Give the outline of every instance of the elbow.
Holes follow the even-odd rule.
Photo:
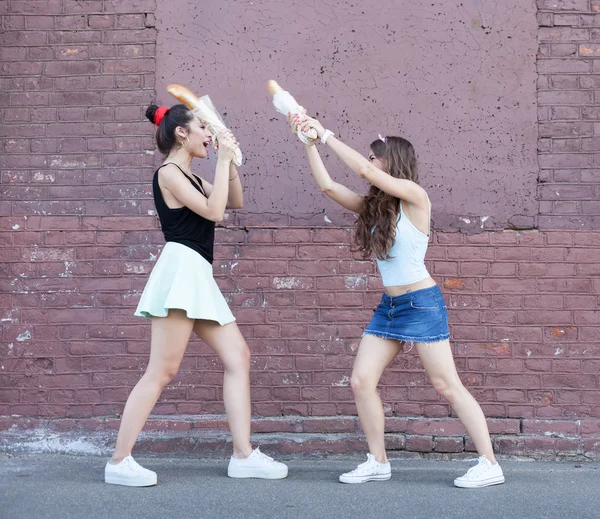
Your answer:
[[[366,180],[369,172],[369,165],[360,165],[356,171],[357,174],[361,179]]]
[[[241,209],[243,206],[243,193],[239,193],[229,194],[231,195],[228,202],[227,207],[229,209]]]
[[[238,201],[240,202],[232,202],[227,205],[227,208],[236,210],[237,209],[241,209],[243,206],[243,201]]]
[[[330,197],[334,194],[336,185],[334,182],[329,182],[327,183],[319,186],[322,193]]]
[[[224,219],[225,214],[224,210],[219,212],[213,212],[210,214],[208,219],[216,223],[221,223]]]
[[[321,187],[321,192],[327,196],[330,197],[333,195],[334,190],[332,186]]]

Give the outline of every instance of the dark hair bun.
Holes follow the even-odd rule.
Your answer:
[[[156,134],[156,140],[158,148],[163,154],[168,155],[169,153],[177,143],[175,132],[177,127],[189,128],[189,124],[194,119],[194,115],[184,104],[177,104],[168,109],[162,107],[165,112],[161,124],[157,127]],[[154,125],[157,111],[162,108],[152,103],[146,110],[146,116]]]
[[[156,111],[157,111],[159,107],[155,104],[151,104],[147,109],[145,114],[149,121],[154,124]]]

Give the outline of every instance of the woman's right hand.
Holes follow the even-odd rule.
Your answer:
[[[316,119],[310,117],[306,115],[295,114],[290,116],[290,121],[293,133],[297,134],[299,128],[303,133],[305,133],[312,129],[316,130],[319,139],[324,135],[325,129],[321,123]]]
[[[226,162],[231,162],[234,158],[236,149],[239,147],[239,144],[229,129],[226,129],[219,133],[217,137],[218,147],[217,145],[218,155],[218,159],[228,161]]]

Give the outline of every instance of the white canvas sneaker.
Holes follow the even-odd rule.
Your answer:
[[[140,466],[131,455],[126,457],[119,464],[113,464],[109,461],[106,465],[105,470],[105,482],[111,484],[140,487],[157,485],[157,474]]]
[[[228,467],[228,476],[232,478],[249,478],[272,479],[282,479],[288,476],[288,467],[284,464],[276,461],[272,458],[262,453],[257,447],[248,458],[242,459],[231,457]]]
[[[478,458],[478,464],[470,468],[465,475],[454,480],[454,485],[463,488],[478,488],[505,483],[505,480],[502,469],[498,463],[492,464],[484,455]]]
[[[354,470],[350,472],[342,474],[339,478],[339,481],[343,483],[362,483],[370,481],[383,481],[391,479],[391,467],[390,463],[379,463],[375,457],[375,456],[369,453],[367,456],[367,462],[361,464]]]

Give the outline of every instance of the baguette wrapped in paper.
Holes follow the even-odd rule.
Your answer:
[[[217,140],[218,134],[227,128],[223,120],[208,95],[203,96],[199,98],[187,88],[178,84],[170,84],[167,88],[167,92],[174,96],[180,102],[185,105],[201,120],[205,122],[215,141]],[[240,148],[237,147],[233,161],[236,166],[241,166],[243,158]]]
[[[277,112],[287,116],[289,112],[292,116],[296,114],[304,115],[299,105],[289,92],[284,90],[275,80],[269,80],[267,87],[270,93],[273,97],[273,104]],[[317,133],[315,129],[311,129],[306,132],[302,132],[299,128],[296,136],[305,144],[313,144],[317,139]]]

